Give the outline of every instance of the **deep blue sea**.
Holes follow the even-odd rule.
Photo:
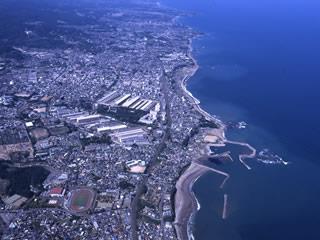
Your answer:
[[[242,140],[251,144],[259,150],[267,148],[277,153],[291,163],[287,165],[268,165],[251,160],[247,163],[254,168],[250,171],[238,165],[226,169],[232,174],[224,190],[218,189],[222,178],[209,172],[196,182],[194,191],[202,207],[194,219],[194,236],[196,240],[303,240],[320,240],[320,140],[320,46],[320,1],[300,0],[163,0],[166,6],[194,13],[193,17],[185,18],[181,21],[206,35],[194,41],[194,54],[200,66],[199,72],[188,82],[188,88],[201,102],[201,106],[210,113],[217,115],[224,121],[245,121],[250,125],[244,130],[229,130],[226,135],[233,140]],[[223,194],[229,194],[228,215],[227,220],[222,220],[221,215],[223,203]]]

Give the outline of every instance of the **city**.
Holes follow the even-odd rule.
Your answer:
[[[182,83],[187,76],[191,76],[198,67],[190,55],[190,39],[200,34],[176,22],[177,11],[160,8],[153,2],[120,4],[98,0],[94,8],[86,7],[72,11],[81,4],[56,6],[54,19],[48,23],[29,19],[23,23],[24,34],[19,41],[13,42],[1,60],[1,90],[0,94],[1,136],[0,155],[2,168],[7,171],[33,171],[34,167],[43,169],[43,177],[35,176],[28,180],[6,179],[6,174],[1,175],[1,219],[4,226],[3,239],[176,239],[174,225],[175,213],[174,204],[175,184],[182,172],[191,162],[204,154],[205,144],[204,139],[208,129],[217,127],[216,123],[201,114],[196,103],[185,91]],[[27,181],[27,193],[13,188],[14,182]],[[46,41],[51,42],[52,47],[45,46]]]
[[[246,129],[247,122],[224,122],[200,108],[200,102],[186,88],[187,81],[200,69],[192,54],[192,40],[203,35],[178,21],[187,13],[167,8],[154,1],[60,1],[56,3],[34,0],[31,12],[28,3],[21,3],[18,9],[9,1],[1,7],[5,10],[4,21],[10,22],[16,19],[16,24],[4,29],[6,38],[0,38],[0,234],[3,239],[124,239],[189,239],[192,226],[192,217],[199,207],[192,188],[196,180],[208,171],[220,177],[219,186],[223,197],[219,203],[219,217],[223,220],[227,219],[230,197],[224,188],[231,176],[230,169],[237,166],[246,171],[252,169],[252,161],[246,161],[255,158],[260,164],[285,165],[289,164],[275,153],[265,148],[259,152],[248,143],[226,140],[225,129]]]

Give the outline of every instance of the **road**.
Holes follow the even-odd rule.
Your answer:
[[[157,160],[166,147],[166,143],[170,140],[170,136],[172,121],[170,108],[169,93],[168,95],[169,88],[168,83],[169,85],[169,80],[167,76],[163,70],[163,73],[160,80],[161,84],[161,91],[164,95],[165,102],[166,106],[165,110],[166,112],[166,125],[163,137],[162,137],[161,141],[157,147],[148,167],[146,173],[151,173],[153,168],[159,163]],[[131,207],[131,238],[134,240],[138,240],[138,222],[137,224],[138,216],[138,206],[139,200],[144,193],[145,188],[147,180],[147,176],[143,176],[143,178],[140,183],[136,188],[136,193],[134,199],[132,200]]]

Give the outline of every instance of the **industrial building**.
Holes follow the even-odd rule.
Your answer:
[[[134,123],[141,123],[149,125],[153,124],[156,120],[159,112],[160,112],[160,103],[156,101],[152,100],[144,99],[139,96],[135,96],[132,94],[121,94],[116,91],[111,91],[113,92],[108,93],[103,97],[96,102],[95,107],[99,113],[109,115],[122,121]]]
[[[90,114],[87,112],[73,112],[75,113],[70,113],[62,115],[62,119],[63,118],[67,121],[77,125],[81,125],[94,124],[98,122],[102,122],[106,120],[106,117],[99,114]]]
[[[125,145],[140,144],[149,144],[149,142],[147,138],[147,134],[145,130],[142,128],[129,128],[115,132],[111,134],[110,135],[115,142],[121,144]]]
[[[97,132],[100,133],[111,131],[114,131],[122,129],[127,128],[127,125],[120,123],[110,123],[110,124],[103,126],[97,128]]]
[[[118,91],[114,91],[107,94],[102,98],[97,101],[96,108],[100,105],[109,106],[110,108],[113,107],[117,107],[128,108],[136,110],[141,110],[147,112],[154,108],[158,102],[153,100],[143,99],[139,96],[133,96],[130,94],[126,94],[122,95],[118,93],[116,92]]]

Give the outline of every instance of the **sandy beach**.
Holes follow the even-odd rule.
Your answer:
[[[190,222],[190,218],[198,209],[198,203],[196,198],[192,190],[192,188],[197,179],[207,172],[211,171],[217,174],[221,175],[225,177],[220,186],[222,189],[230,176],[228,173],[200,164],[203,159],[204,158],[200,158],[192,163],[180,177],[176,184],[176,192],[174,202],[175,200],[175,220],[174,224],[178,239],[184,240],[186,239],[190,239],[189,231],[188,227]]]
[[[181,176],[176,184],[177,191],[175,195],[175,220],[174,224],[176,232],[178,239],[189,239],[188,232],[188,226],[190,217],[197,209],[197,202],[192,191],[192,187],[196,180],[202,175],[209,170],[202,166],[195,163],[191,163],[191,164]]]

